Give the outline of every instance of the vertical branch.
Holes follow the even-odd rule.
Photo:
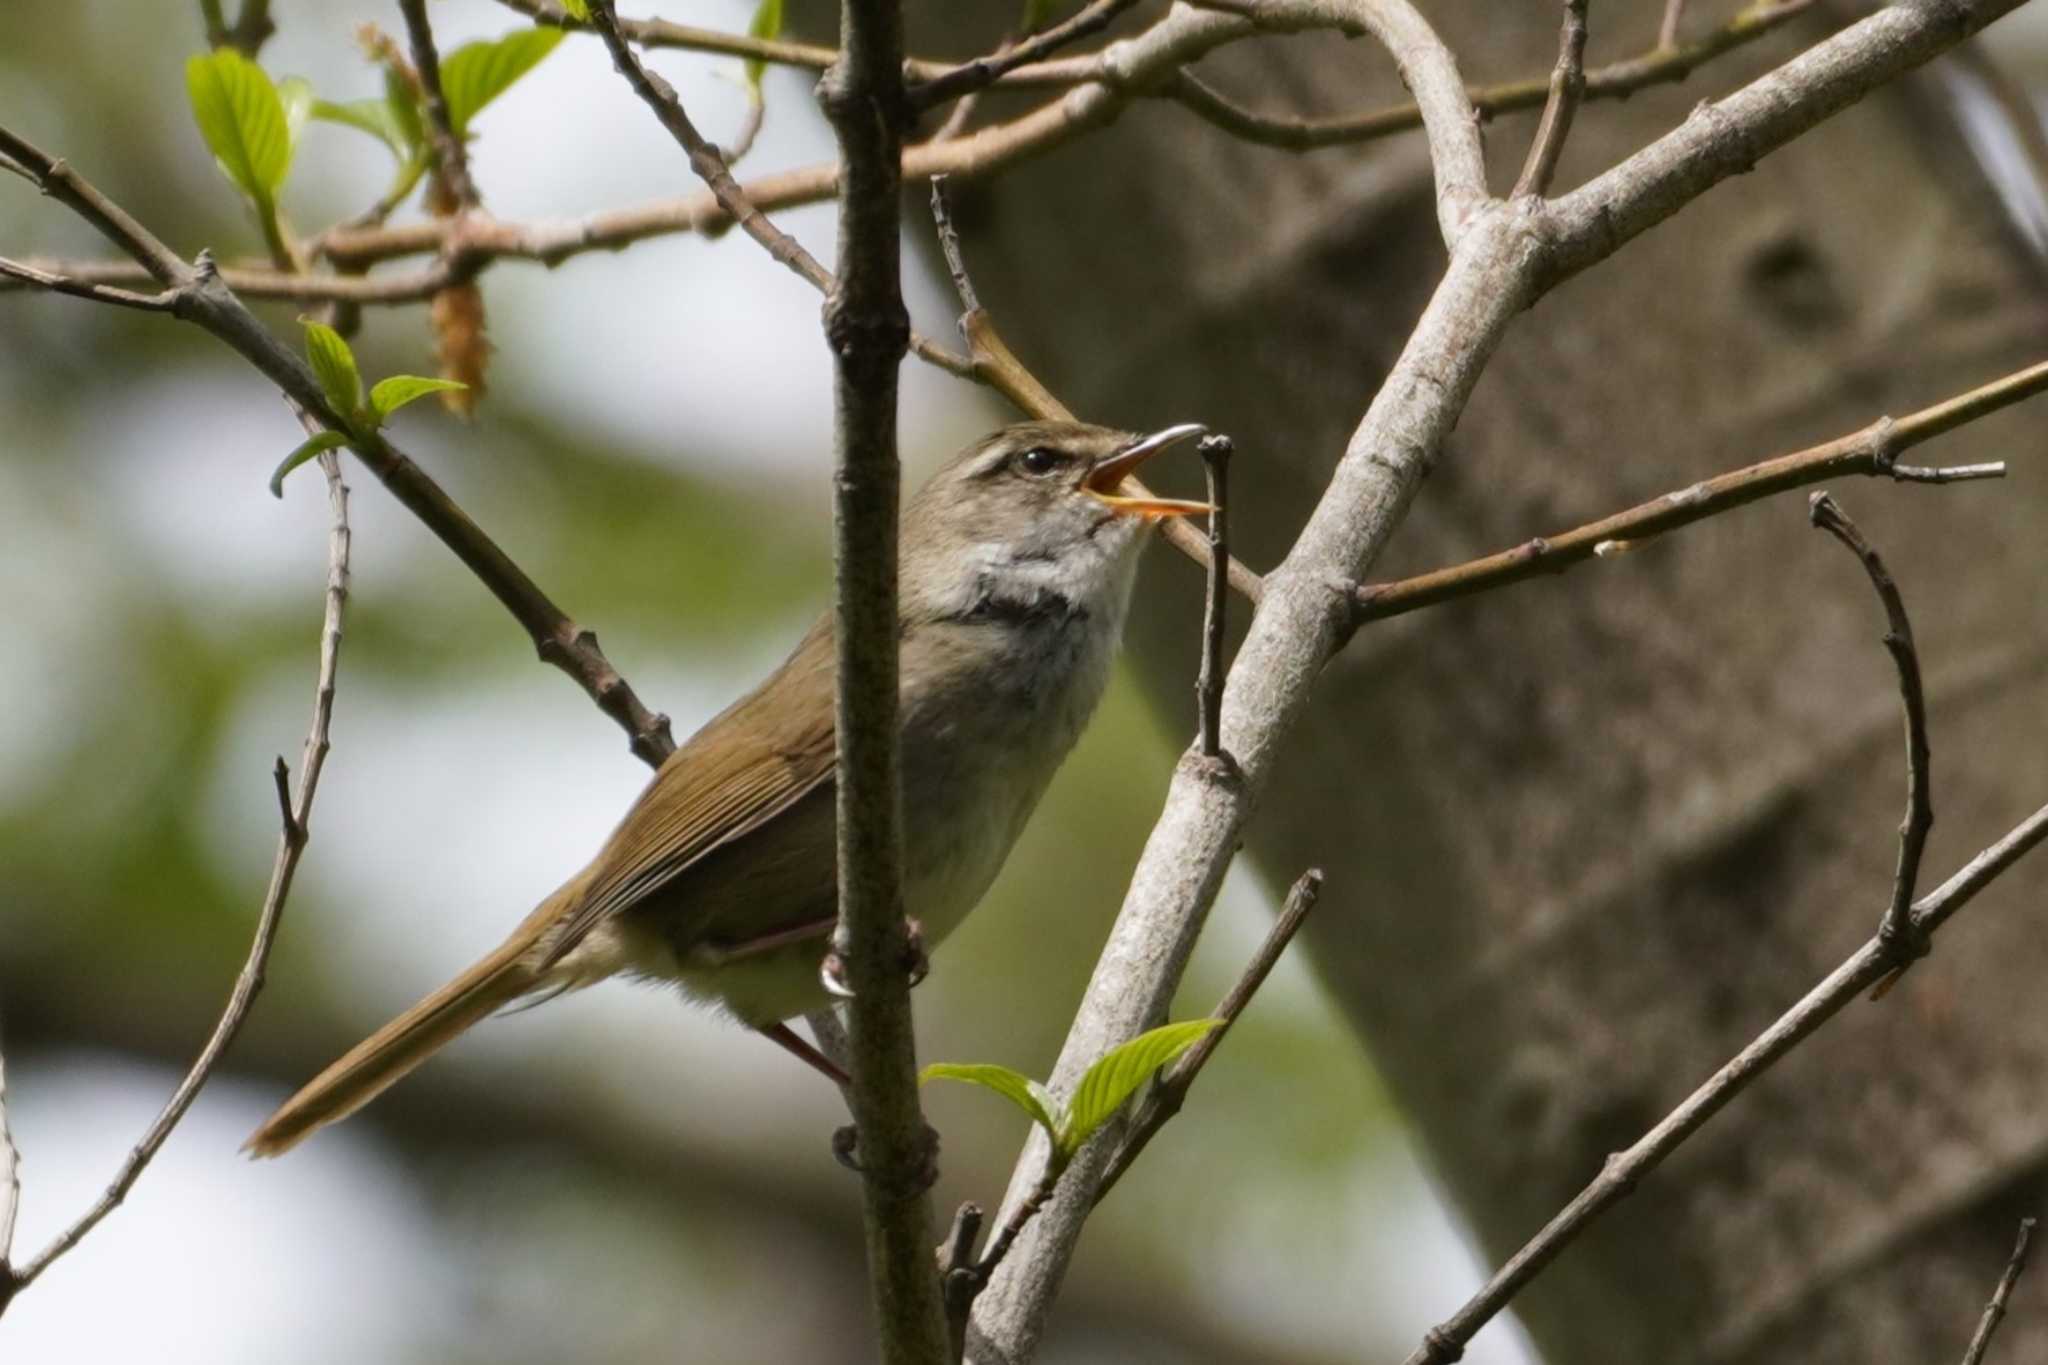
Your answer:
[[[427,135],[435,154],[436,172],[450,199],[463,209],[477,208],[481,198],[468,166],[462,139],[454,128],[442,87],[439,60],[426,12],[426,0],[398,0],[407,30],[412,63],[416,70],[428,117]]]
[[[835,358],[835,497],[838,879],[841,918],[833,942],[854,995],[848,1007],[854,1116],[858,1131],[871,1292],[884,1362],[942,1365],[950,1359],[949,1336],[933,1254],[930,1185],[935,1177],[935,1141],[920,1112],[909,986],[915,954],[903,912],[898,680],[898,524],[897,383],[911,333],[899,279],[902,132],[909,115],[904,89],[901,17],[896,0],[843,0],[840,53],[818,88],[841,147],[839,273],[825,297],[824,329]]]
[[[1926,840],[1934,819],[1929,788],[1931,760],[1921,670],[1902,596],[1878,553],[1830,495],[1822,491],[1809,500],[1812,524],[1830,533],[1858,557],[1882,603],[1889,627],[1883,642],[1896,663],[1906,736],[1908,800],[1900,828],[1900,845],[1891,897],[1880,924],[1879,939],[1899,955],[1899,971],[1928,950],[1924,936],[1916,935],[1910,911]],[[1888,978],[1879,991],[1888,989],[1894,978]]]
[[[1516,198],[1547,193],[1565,141],[1585,90],[1584,51],[1587,40],[1587,0],[1565,0],[1558,61],[1551,76],[1546,102],[1525,165],[1511,194]]]
[[[1228,464],[1235,447],[1228,436],[1210,434],[1199,443],[1198,451],[1205,464],[1210,507],[1208,518],[1208,589],[1205,610],[1203,653],[1196,688],[1199,706],[1199,747],[1203,758],[1221,759],[1220,723],[1223,677],[1222,657],[1226,624],[1229,562],[1227,505],[1228,493]]]

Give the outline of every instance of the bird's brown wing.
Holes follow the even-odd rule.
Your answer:
[[[760,829],[832,779],[836,754],[834,719],[834,644],[829,615],[815,624],[785,663],[755,690],[707,724],[668,759],[580,879],[582,894],[551,909],[563,919],[552,938],[544,967],[560,960],[598,923],[644,902],[711,852]]]

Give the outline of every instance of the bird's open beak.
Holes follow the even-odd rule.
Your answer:
[[[1083,489],[1119,513],[1156,521],[1175,516],[1203,515],[1213,510],[1206,502],[1156,498],[1130,475],[1142,464],[1161,451],[1191,437],[1206,434],[1205,426],[1190,423],[1173,426],[1143,437],[1093,466],[1083,482]]]

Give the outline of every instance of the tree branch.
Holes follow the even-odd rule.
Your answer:
[[[1720,475],[1555,536],[1535,538],[1509,550],[1409,578],[1359,587],[1356,594],[1358,622],[1379,620],[1549,574],[1557,574],[1584,562],[1632,551],[1650,538],[1780,492],[1844,475],[1881,476],[1900,482],[1937,484],[2004,476],[2004,463],[1935,468],[1900,465],[1896,459],[1904,451],[2048,389],[2048,361],[2013,373],[1899,419],[1881,418],[1865,428],[1821,444]]]
[[[1405,1365],[1442,1365],[1457,1360],[1473,1335],[1531,1281],[1600,1214],[1633,1190],[1636,1184],[1748,1085],[1863,991],[1891,973],[1898,963],[1894,948],[1875,935],[1630,1148],[1609,1157],[1601,1173],[1512,1258],[1461,1309],[1429,1332]],[[1914,907],[1912,917],[1915,933],[1931,934],[2048,834],[2048,806],[2042,807]]]
[[[2014,1248],[1963,1358],[1962,1365],[1981,1365],[1991,1339],[2007,1310],[2007,1304],[2028,1259],[2031,1238],[2037,1220],[2030,1216],[2021,1220]]]
[[[1512,192],[1513,198],[1547,193],[1571,125],[1586,88],[1583,60],[1587,37],[1587,0],[1565,0],[1558,61],[1550,79],[1546,102],[1523,169]]]
[[[1902,596],[1880,556],[1849,517],[1826,492],[1818,492],[1810,499],[1810,520],[1845,545],[1860,560],[1887,615],[1888,631],[1883,640],[1897,668],[1906,737],[1908,799],[1900,827],[1900,845],[1891,900],[1880,922],[1878,938],[1895,953],[1895,971],[1885,979],[1886,990],[1911,963],[1928,952],[1926,941],[1914,934],[1910,911],[1926,841],[1934,820],[1930,791],[1930,758],[1924,690],[1919,662]]]
[[[440,61],[426,12],[426,0],[398,0],[407,31],[412,65],[415,69],[427,115],[427,137],[434,154],[435,171],[451,199],[459,208],[473,210],[481,204],[480,194],[472,176],[461,137],[455,131],[441,83]]]
[[[279,843],[249,952],[214,1030],[180,1084],[94,1204],[19,1270],[8,1268],[0,1241],[0,1311],[60,1258],[71,1250],[123,1201],[192,1104],[240,1030],[263,985],[265,969],[298,864],[309,839],[311,810],[327,754],[348,577],[351,536],[347,508],[348,491],[332,451],[319,457],[329,490],[331,525],[313,716],[303,748],[297,794],[282,813]],[[277,759],[277,782],[284,783],[284,759]],[[317,422],[301,416],[309,433],[319,430]]]
[[[999,52],[970,60],[923,81],[906,91],[911,109],[921,111],[984,89],[1009,72],[1039,61],[1063,47],[1104,30],[1136,0],[1093,0],[1064,21],[1006,47]]]
[[[932,1246],[931,1185],[936,1178],[936,1140],[921,1111],[910,990],[915,956],[903,904],[899,693],[897,384],[911,329],[900,285],[901,140],[910,113],[903,86],[901,13],[896,0],[843,0],[840,57],[821,80],[819,96],[841,146],[838,281],[829,281],[823,319],[835,366],[836,768],[839,920],[832,942],[853,994],[847,1006],[854,1115],[860,1151],[869,1280],[882,1360],[893,1365],[945,1365],[953,1354]]]

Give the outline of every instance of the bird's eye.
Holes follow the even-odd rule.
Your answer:
[[[1022,452],[1018,459],[1019,467],[1027,474],[1040,477],[1053,473],[1062,463],[1060,455],[1054,450],[1043,447],[1033,447]]]

